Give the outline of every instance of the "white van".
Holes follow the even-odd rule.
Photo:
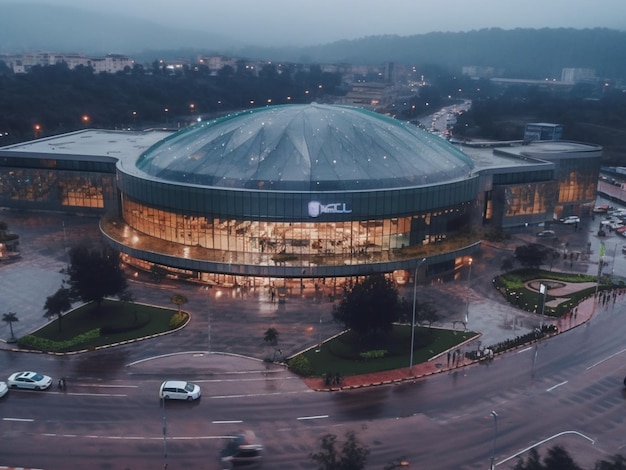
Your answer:
[[[162,399],[175,399],[192,401],[201,397],[201,391],[199,386],[190,382],[171,380],[162,383],[159,392],[159,397]]]

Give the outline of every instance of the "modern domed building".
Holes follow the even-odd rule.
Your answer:
[[[359,108],[314,104],[260,108],[198,123],[174,133],[161,130],[142,132],[86,130],[0,148],[0,206],[30,210],[57,210],[101,215],[100,228],[107,242],[121,252],[125,263],[148,271],[222,285],[292,284],[307,281],[324,284],[375,273],[391,273],[400,284],[415,276],[456,275],[480,247],[481,227],[508,228],[540,224],[555,217],[585,214],[593,205],[602,149],[593,145],[562,141],[466,146],[462,149],[413,125]]]
[[[470,209],[478,191],[478,176],[472,175],[473,161],[446,141],[405,123],[357,108],[314,104],[262,108],[197,124],[174,134],[148,149],[132,164],[117,163],[117,182],[121,198],[121,219],[116,222],[135,234],[129,239],[113,228],[113,221],[102,224],[102,230],[116,248],[133,259],[178,269],[185,275],[208,280],[229,277],[226,283],[240,283],[242,277],[287,278],[341,278],[379,272],[411,270],[428,254],[420,248],[454,239],[467,233],[470,223]],[[456,256],[450,253],[439,262],[453,263]],[[472,243],[447,251],[463,253]]]

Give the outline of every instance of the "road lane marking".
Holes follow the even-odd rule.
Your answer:
[[[128,397],[128,395],[124,394],[119,394],[99,393],[77,392],[49,392],[53,394],[63,395],[82,396],[105,397]]]
[[[588,369],[585,370],[589,370],[613,358],[618,355],[622,354],[622,353],[626,352],[626,349],[622,349],[622,350],[617,352],[598,362],[586,368]]]
[[[34,422],[34,419],[20,418],[11,418],[6,417],[2,418],[3,421],[7,421],[22,422]]]
[[[547,389],[548,393],[549,392],[559,387],[568,383],[568,381],[564,381],[564,382],[557,384]]]
[[[140,386],[134,385],[118,385],[110,384],[112,385],[102,384],[78,384],[81,386],[91,387],[102,388],[137,388]]]
[[[328,415],[317,415],[315,416],[310,416],[298,417],[297,420],[307,420],[322,419],[327,418],[330,416]]]
[[[524,352],[525,352],[532,349],[532,347],[528,347],[526,348],[525,348],[521,350],[517,351],[518,354]]]
[[[224,420],[220,421],[212,421],[212,424],[238,424],[243,423],[243,420]]]
[[[208,395],[203,395],[203,398],[212,399],[218,399],[241,398],[250,398],[270,396],[288,395],[292,394],[309,393],[314,393],[314,391],[310,389],[302,391],[280,392],[267,393],[247,394],[223,395],[210,396]]]

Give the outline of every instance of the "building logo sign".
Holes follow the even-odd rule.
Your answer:
[[[324,205],[317,201],[310,201],[308,204],[308,212],[309,216],[314,218],[318,217],[322,214],[348,214],[352,212],[352,210],[347,208],[346,203],[336,203],[328,204]]]

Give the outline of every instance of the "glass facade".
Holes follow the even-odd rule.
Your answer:
[[[53,169],[6,167],[0,167],[0,206],[28,209],[47,210],[60,210],[102,213],[105,208],[113,208],[116,204],[116,192],[114,174],[109,174],[84,171],[70,171]]]
[[[316,222],[285,222],[218,217],[199,216],[165,210],[142,204],[123,195],[122,201],[124,222],[142,234],[183,245],[219,251],[221,255],[214,257],[259,265],[272,265],[280,263],[299,264],[358,264],[379,260],[388,260],[394,250],[437,243],[456,237],[469,227],[469,201],[455,206],[402,217],[386,217],[363,220],[351,220]]]

